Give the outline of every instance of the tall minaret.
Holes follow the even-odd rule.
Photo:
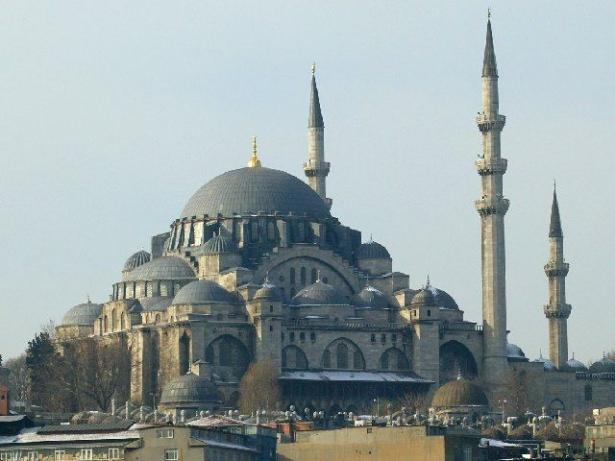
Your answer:
[[[482,74],[482,110],[476,118],[477,124],[482,136],[483,154],[476,162],[477,170],[481,178],[482,197],[474,203],[481,218],[482,293],[483,325],[483,368],[486,382],[495,385],[503,383],[507,366],[506,347],[506,296],[505,273],[505,243],[504,218],[509,206],[509,201],[503,197],[503,177],[507,167],[507,162],[501,155],[500,136],[505,123],[505,117],[499,113],[498,78],[490,18],[489,13]]]
[[[332,204],[332,200],[326,197],[326,178],[330,170],[330,162],[325,162],[324,153],[324,124],[319,99],[315,76],[315,64],[312,64],[312,72],[311,89],[308,122],[308,160],[304,165],[304,170],[310,186],[327,204],[330,208]]]
[[[565,279],[569,270],[569,264],[564,262],[563,249],[563,237],[556,191],[554,185],[549,232],[550,254],[549,260],[544,267],[549,283],[549,303],[543,307],[548,321],[549,337],[549,357],[558,369],[565,367],[568,357],[567,320],[571,312],[571,306],[566,303],[565,288]]]

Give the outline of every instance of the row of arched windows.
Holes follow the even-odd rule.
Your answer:
[[[357,370],[364,370],[366,366],[363,355],[359,348],[352,342],[343,338],[341,338],[329,344],[322,354],[320,366],[324,369]],[[404,353],[400,350],[396,348],[389,348],[381,355],[378,366],[380,370],[402,371],[406,371],[410,370],[410,362]],[[282,350],[282,367],[289,369],[308,369],[308,364],[307,356],[299,346],[289,345]]]
[[[177,293],[182,286],[181,283],[169,281],[150,281],[146,282],[126,282],[118,283],[113,286],[113,299],[117,300],[149,297],[158,296],[164,297],[173,296]]]
[[[99,321],[99,328],[102,333],[106,333],[116,331],[123,331],[126,327],[125,313],[121,312],[119,316],[114,308],[109,315],[105,314]]]

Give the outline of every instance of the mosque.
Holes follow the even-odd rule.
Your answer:
[[[126,344],[131,363],[131,402],[136,405],[152,405],[152,398],[166,408],[234,407],[239,397],[239,382],[251,363],[268,359],[277,368],[285,405],[331,411],[366,411],[374,398],[393,399],[413,392],[428,395],[460,375],[481,385],[484,396],[473,387],[472,395],[456,396],[467,404],[498,406],[510,391],[510,382],[520,382],[534,412],[544,406],[550,413],[584,414],[596,407],[615,406],[615,362],[605,358],[587,367],[568,355],[567,320],[572,310],[565,297],[565,281],[569,268],[563,254],[563,235],[557,198],[554,190],[549,231],[550,256],[544,268],[548,281],[548,302],[543,308],[548,323],[549,357],[530,361],[519,347],[507,342],[504,220],[509,204],[502,189],[508,161],[501,156],[500,136],[507,118],[499,112],[498,77],[491,24],[488,20],[482,72],[482,108],[475,120],[483,141],[483,153],[475,163],[483,192],[475,203],[481,225],[482,293],[482,322],[468,320],[452,296],[428,282],[420,289],[410,289],[408,274],[394,270],[392,256],[383,244],[363,238],[361,232],[346,226],[332,214],[332,199],[327,197],[326,180],[332,165],[325,160],[324,125],[314,71],[309,104],[307,161],[302,165],[307,181],[261,164],[255,140],[248,165],[216,176],[196,191],[170,225],[170,231],[151,237],[151,251],[139,251],[128,258],[107,302],[79,304],[68,311],[57,328],[59,343],[93,337]]]

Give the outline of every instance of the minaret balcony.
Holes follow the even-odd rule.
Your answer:
[[[479,175],[483,176],[487,175],[500,174],[504,174],[507,169],[507,160],[502,158],[494,159],[481,158],[476,160],[475,164]]]
[[[327,176],[330,170],[330,162],[322,162],[315,160],[311,159],[307,161],[309,162],[304,163],[304,171],[307,177],[320,176]]]
[[[481,217],[486,217],[495,214],[504,215],[507,211],[509,207],[509,200],[502,197],[487,196],[475,201],[475,205],[478,212]]]
[[[569,271],[569,264],[567,263],[555,261],[549,261],[544,267],[545,274],[549,277],[562,276],[566,276]]]
[[[501,131],[505,125],[506,117],[503,115],[498,114],[494,116],[482,113],[476,117],[476,122],[480,131],[485,132],[496,130]]]
[[[561,304],[551,305],[544,305],[544,311],[546,318],[561,318],[566,319],[570,316],[572,308],[570,304],[562,303]]]

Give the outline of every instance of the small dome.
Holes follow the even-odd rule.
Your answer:
[[[615,361],[612,360],[604,356],[600,361],[594,362],[589,368],[590,373],[615,373]]]
[[[360,245],[357,251],[357,259],[389,259],[391,258],[390,254],[386,248],[382,245],[370,239],[369,241]]]
[[[382,308],[387,308],[389,304],[387,297],[381,291],[374,287],[368,285],[355,295],[352,300],[352,304],[358,307]]]
[[[581,362],[577,360],[574,357],[569,360],[568,360],[566,364],[568,368],[569,368],[576,371],[586,371],[588,370],[586,366]]]
[[[278,288],[274,285],[267,281],[265,281],[261,288],[258,289],[255,294],[254,299],[262,299],[271,301],[276,302],[282,302],[282,294]]]
[[[337,305],[348,304],[348,300],[335,287],[317,279],[317,282],[302,289],[292,299],[291,304],[296,305],[324,305],[328,304]]]
[[[455,300],[445,291],[432,286],[428,284],[427,289],[433,294],[434,298],[434,302],[436,306],[447,309],[451,309],[458,310],[459,308]]]
[[[172,303],[173,305],[188,304],[192,304],[229,303],[234,304],[235,300],[230,292],[215,282],[207,280],[198,280],[190,283],[181,288],[174,298]]]
[[[150,262],[151,256],[149,252],[142,250],[135,253],[129,257],[126,261],[124,265],[123,271],[128,272],[146,263]]]
[[[219,234],[212,237],[204,244],[203,249],[203,254],[218,254],[234,252],[236,248],[235,242],[229,237],[225,236]]]
[[[173,380],[163,389],[160,401],[160,405],[164,407],[203,407],[215,405],[219,403],[218,393],[215,384],[208,379],[189,372]]]
[[[511,343],[507,343],[506,350],[507,354],[507,358],[512,361],[523,361],[525,362],[529,361],[522,349],[516,345]]]
[[[435,298],[432,292],[429,288],[423,288],[416,293],[413,297],[411,301],[411,306],[436,306]]]
[[[134,269],[127,274],[126,281],[144,281],[167,280],[191,280],[196,278],[195,272],[191,267],[184,259],[174,256],[163,256],[152,260]]]
[[[91,326],[100,315],[102,310],[102,305],[89,302],[76,305],[65,314],[60,325],[63,326]]]
[[[488,406],[489,402],[483,390],[477,385],[465,379],[461,378],[447,383],[440,387],[435,393],[432,400],[431,406],[435,408],[446,408],[464,406]]]
[[[544,370],[547,371],[555,371],[557,368],[553,362],[549,359],[544,359]]]

